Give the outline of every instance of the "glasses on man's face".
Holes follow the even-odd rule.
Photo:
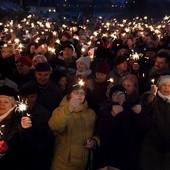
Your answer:
[[[85,93],[82,91],[78,91],[76,90],[72,92],[76,95],[85,96]]]

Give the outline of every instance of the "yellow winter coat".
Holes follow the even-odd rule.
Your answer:
[[[69,102],[65,96],[59,106],[59,107],[54,110],[52,116],[49,121],[49,125],[52,131],[56,133],[57,133],[56,144],[55,142],[54,158],[53,158],[51,170],[84,170],[84,168],[87,162],[88,156],[88,149],[84,147],[88,139],[92,137],[93,136],[94,124],[96,119],[96,115],[95,113],[92,109],[88,108],[87,102],[86,102],[80,106],[73,112],[69,112],[67,108],[68,108],[68,106]]]

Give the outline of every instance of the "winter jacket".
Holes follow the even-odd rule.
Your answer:
[[[92,137],[93,133],[94,125],[96,117],[95,112],[89,108],[88,107],[87,102],[81,105],[74,111],[70,113],[68,110],[68,106],[69,102],[65,96],[59,106],[59,107],[54,110],[52,116],[49,121],[49,125],[50,127],[58,136],[56,140],[56,147],[54,152],[54,156],[52,164],[51,170],[83,170],[87,162],[88,156],[88,151],[89,150],[84,147],[88,139]]]
[[[150,125],[148,129],[147,133],[144,139],[142,150],[142,164],[143,170],[153,169],[156,170],[169,170],[170,168],[170,102],[162,99],[161,97],[157,96],[156,96],[153,101],[149,106],[148,104],[148,113],[150,117]]]

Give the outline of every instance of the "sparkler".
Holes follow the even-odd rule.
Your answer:
[[[1,125],[0,128],[0,139],[2,139],[4,134],[3,133],[2,129],[6,126],[5,125]]]
[[[21,115],[24,116],[24,114],[26,111],[28,107],[27,103],[27,99],[26,101],[21,100],[19,96],[18,97],[18,101],[17,102],[16,109],[14,109],[18,111],[23,114]]]
[[[110,79],[106,80],[112,83],[114,83],[114,79],[112,78],[108,78]]]
[[[73,87],[77,86],[77,85],[81,87],[85,85],[85,82],[81,79],[79,79],[78,83],[73,85]]]

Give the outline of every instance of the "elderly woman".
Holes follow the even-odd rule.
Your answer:
[[[96,117],[95,112],[89,108],[85,99],[86,95],[86,91],[84,87],[76,84],[70,86],[68,90],[67,96],[64,97],[59,107],[54,110],[52,116],[49,121],[49,125],[52,130],[59,136],[56,139],[56,147],[54,152],[54,156],[51,169],[54,170],[84,170],[87,162],[89,150],[95,147],[97,143],[96,144],[97,138],[93,138],[93,133],[94,125]]]
[[[166,170],[170,169],[170,75],[166,75],[161,77],[160,77],[157,83],[157,87],[156,85],[151,85],[151,92],[147,93],[142,96],[142,101],[144,102],[148,109],[148,113],[150,117],[150,125],[148,129],[147,133],[144,139],[142,150],[142,166],[143,170],[153,170],[151,169],[158,170]]]
[[[21,114],[15,111],[16,104],[16,100],[13,98],[14,93],[13,89],[7,86],[4,86],[0,88],[0,138],[0,157],[1,155],[0,161],[1,169],[8,170],[17,170],[21,168],[21,162],[18,160],[21,158],[20,151],[20,138],[19,136],[23,129],[26,129],[32,126],[31,119],[28,117],[21,117]]]

